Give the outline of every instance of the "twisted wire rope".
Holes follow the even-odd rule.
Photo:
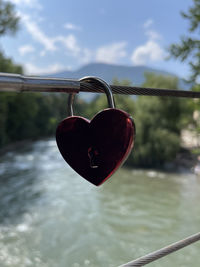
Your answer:
[[[113,93],[116,94],[134,95],[138,95],[157,96],[168,96],[175,97],[194,98],[200,98],[200,92],[192,91],[181,90],[163,89],[149,88],[130,86],[129,86],[110,85],[111,88]],[[96,86],[96,85],[91,83],[81,82],[80,85],[80,91],[83,92],[87,92],[104,93],[104,92],[101,88]]]
[[[165,247],[146,255],[135,260],[129,262],[125,264],[118,266],[121,267],[138,267],[143,266],[159,259],[170,254],[187,246],[200,240],[200,232],[199,232],[184,239]]]

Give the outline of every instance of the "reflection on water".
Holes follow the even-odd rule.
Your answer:
[[[28,145],[19,151],[11,152],[0,158],[0,266],[21,267],[25,266],[56,267],[76,267],[87,266],[114,267],[152,251],[200,230],[200,178],[190,174],[168,174],[152,171],[141,171],[121,169],[113,177],[100,187],[94,187],[71,170],[61,157],[53,140],[47,140]],[[199,267],[199,258],[200,244],[196,244],[147,266],[158,267],[180,266],[184,267],[188,266]]]

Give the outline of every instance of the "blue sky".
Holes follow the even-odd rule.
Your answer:
[[[180,11],[186,11],[192,4],[192,0],[127,0],[123,1],[115,0],[103,0],[99,1],[91,0],[60,0],[56,1],[48,0],[11,0],[16,6],[16,10],[21,18],[20,30],[14,37],[8,36],[1,38],[1,47],[7,56],[12,57],[14,61],[23,65],[26,73],[36,75],[56,72],[69,69],[77,69],[83,65],[92,62],[101,62],[131,66],[142,65],[153,67],[169,71],[186,79],[189,74],[189,70],[187,65],[174,60],[165,61],[167,53],[166,49],[171,43],[178,42],[180,36],[186,34],[189,26],[187,21],[181,17]]]

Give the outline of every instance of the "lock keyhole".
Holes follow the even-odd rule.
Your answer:
[[[98,160],[99,158],[99,154],[98,150],[93,147],[90,147],[88,150],[88,155],[90,162],[90,167],[93,168],[98,168],[99,166]]]

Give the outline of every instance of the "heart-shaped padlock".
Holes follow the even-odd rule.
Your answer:
[[[56,139],[59,150],[66,162],[80,175],[87,180],[95,185],[100,185],[110,177],[123,163],[129,154],[134,144],[135,128],[133,120],[128,113],[115,108],[112,92],[108,84],[96,77],[87,77],[80,79],[80,82],[85,82],[90,83],[103,89],[106,93],[108,100],[109,108],[102,111],[95,115],[91,121],[83,117],[77,116],[73,116],[73,111],[72,104],[74,95],[69,95],[69,110],[71,116],[61,121],[56,130]]]

